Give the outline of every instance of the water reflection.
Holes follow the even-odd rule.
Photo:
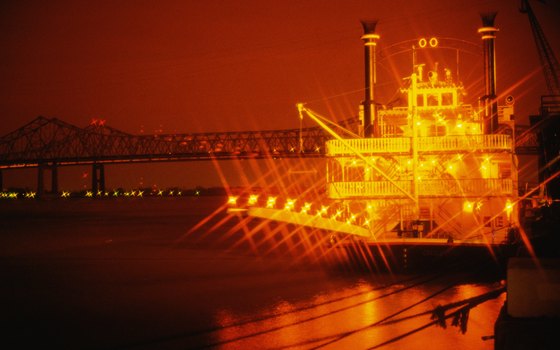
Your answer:
[[[500,288],[500,283],[455,273],[423,274],[403,276],[379,273],[364,275],[336,275],[309,264],[294,265],[292,256],[283,251],[271,256],[251,256],[249,248],[225,252],[238,237],[228,235],[222,245],[223,230],[214,234],[196,233],[183,240],[186,227],[192,227],[194,219],[184,213],[205,217],[216,207],[214,202],[196,201],[197,205],[183,201],[153,201],[146,212],[147,201],[121,203],[115,202],[57,203],[68,207],[54,216],[49,202],[28,203],[40,207],[32,210],[24,207],[12,217],[23,217],[22,210],[34,220],[18,220],[4,214],[1,275],[8,283],[0,292],[5,302],[5,319],[12,320],[4,332],[15,346],[6,348],[32,348],[38,338],[51,348],[134,349],[369,349],[432,322],[430,317],[434,308]],[[493,334],[493,325],[503,301],[502,295],[470,310],[467,331],[464,335],[447,319],[447,330],[432,326],[383,347],[390,349],[492,349],[493,341],[483,342],[480,337]]]
[[[405,279],[384,285],[363,279],[351,285],[331,291],[324,291],[308,299],[294,302],[283,300],[269,307],[238,315],[222,310],[216,314],[216,323],[222,328],[215,331],[215,341],[199,348],[244,349],[367,349],[381,345],[385,348],[413,349],[417,348],[448,349],[452,346],[456,349],[493,349],[493,341],[483,341],[480,337],[493,334],[493,324],[504,299],[503,293],[496,299],[484,302],[469,312],[468,331],[464,334],[447,322],[447,330],[434,326],[430,316],[436,307],[479,296],[502,287],[500,282],[473,284],[460,284],[461,276],[444,276],[440,275]],[[406,334],[418,329],[416,333]]]

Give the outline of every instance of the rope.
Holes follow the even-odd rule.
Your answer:
[[[446,329],[446,320],[453,317],[452,326],[458,326],[463,334],[466,332],[469,313],[470,309],[471,309],[486,301],[497,298],[500,295],[505,292],[505,286],[496,290],[471,298],[441,306],[441,305],[432,310],[432,317],[433,321],[381,343],[367,349],[370,350],[377,349],[405,338],[429,327],[433,325],[438,325]],[[464,306],[449,314],[445,315],[445,311],[455,308],[464,304]]]
[[[324,301],[320,303],[310,305],[306,305],[299,308],[271,314],[231,323],[226,325],[213,327],[196,331],[186,332],[179,334],[169,335],[154,339],[150,339],[143,342],[132,343],[118,348],[132,348],[142,346],[149,344],[156,344],[171,341],[175,339],[185,338],[209,334],[231,328],[235,328],[284,316],[314,309],[318,307],[327,305],[346,300],[376,291],[383,290],[401,284],[415,281],[425,276],[417,275],[412,277],[398,280],[394,282],[385,284],[375,288],[362,291]],[[408,287],[403,287],[402,289],[379,296],[374,299],[383,297],[420,285],[429,281],[440,277],[439,274],[426,280],[414,283]],[[235,339],[227,340],[222,343],[231,343],[242,339],[236,337]],[[274,331],[271,328],[258,334]],[[249,334],[246,338],[259,335],[257,334]],[[221,343],[200,347],[203,348],[221,344]],[[283,327],[291,326],[295,324],[290,324]],[[357,306],[365,302],[363,302],[354,306]],[[308,320],[303,320],[301,323]]]
[[[452,326],[458,326],[463,334],[466,332],[469,313],[470,309],[486,301],[497,298],[500,295],[505,292],[506,288],[502,287],[498,289],[481,295],[443,306],[439,305],[433,310],[431,319],[436,321],[438,325],[445,329],[446,327],[446,319],[452,317],[453,317]],[[461,308],[445,316],[446,311],[460,306],[462,306]]]
[[[319,349],[339,341],[361,331],[378,326],[383,324],[390,319],[421,304],[429,300],[446,291],[456,285],[458,283],[453,283],[449,285],[422,299],[376,322],[360,328],[347,332],[343,333],[335,338],[327,342],[315,347],[310,348],[309,350],[314,350]]]
[[[357,307],[361,305],[367,304],[401,292],[418,286],[441,277],[441,274],[423,281],[380,295],[368,300],[363,301],[349,306],[339,308],[329,312],[328,313],[310,317],[284,325],[272,327],[267,329],[225,340],[216,342],[195,348],[196,349],[203,349],[236,342],[241,340],[255,337],[261,335],[287,328],[293,326],[312,321]]]
[[[336,127],[340,129],[346,133],[347,134],[355,138],[360,138],[360,136],[338,124],[323,116],[314,111],[313,110],[313,115],[317,118],[325,122],[326,123]],[[303,120],[303,109],[298,106],[299,112],[300,121]]]

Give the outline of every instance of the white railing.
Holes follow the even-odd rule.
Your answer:
[[[443,179],[435,179],[433,180],[423,180],[418,183],[418,196],[435,197],[469,197],[502,196],[513,195],[513,183],[511,179],[469,179],[465,180]],[[329,197],[335,199],[364,198],[380,198],[384,197],[399,198],[407,198],[407,196],[392,183],[388,181],[373,181],[369,182],[332,182],[327,184],[328,194]],[[394,183],[404,190],[412,194],[412,181],[395,181]]]
[[[423,180],[418,183],[418,187],[419,195],[424,196],[490,196],[513,195],[513,184],[511,179],[463,179],[459,180],[449,179],[437,179],[433,180]]]
[[[410,138],[402,137],[397,138],[371,138],[349,139],[345,139],[344,143],[338,140],[330,140],[326,142],[326,152],[327,156],[348,155],[354,154],[353,149],[360,153],[367,154],[393,152],[404,152],[402,153],[410,152]]]
[[[494,134],[490,135],[459,135],[439,137],[426,137],[418,138],[418,152],[430,152],[453,151],[461,150],[472,151],[476,150],[487,151],[505,151],[512,150],[512,141],[511,136],[502,134]]]
[[[327,185],[328,193],[328,197],[335,199],[367,197],[407,197],[405,194],[389,181],[373,181],[369,182],[332,182]],[[412,184],[410,181],[395,181],[396,184],[404,190],[410,193]]]
[[[417,138],[418,152],[422,152],[463,151],[471,151],[475,150],[490,151],[512,151],[512,141],[511,136],[500,134],[493,134],[491,135],[456,135],[436,137],[421,137]],[[388,153],[407,153],[411,151],[411,138],[405,137],[399,137],[397,138],[373,138],[345,139],[344,142],[337,140],[330,140],[326,142],[326,156],[333,156],[354,155],[356,151],[364,155]]]

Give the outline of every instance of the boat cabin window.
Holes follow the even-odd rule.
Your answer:
[[[438,95],[434,94],[428,94],[427,97],[427,106],[438,106]]]
[[[445,106],[449,106],[453,105],[453,94],[451,93],[442,93],[442,105]]]
[[[433,124],[435,125],[430,125],[429,135],[427,136],[443,136],[447,134],[446,127],[445,125],[441,125]]]
[[[512,174],[511,168],[511,164],[507,163],[503,163],[499,164],[499,177],[503,179],[506,179],[511,178]]]

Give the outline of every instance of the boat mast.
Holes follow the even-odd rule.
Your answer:
[[[419,191],[418,184],[419,186],[418,179],[418,132],[419,128],[418,127],[421,122],[418,117],[417,102],[417,73],[413,72],[411,76],[411,91],[409,105],[409,111],[411,119],[412,127],[412,140],[411,144],[412,158],[412,177],[413,175],[412,183],[413,187],[412,194],[414,198],[415,206],[415,214],[418,218],[419,212],[419,206],[418,195]]]

